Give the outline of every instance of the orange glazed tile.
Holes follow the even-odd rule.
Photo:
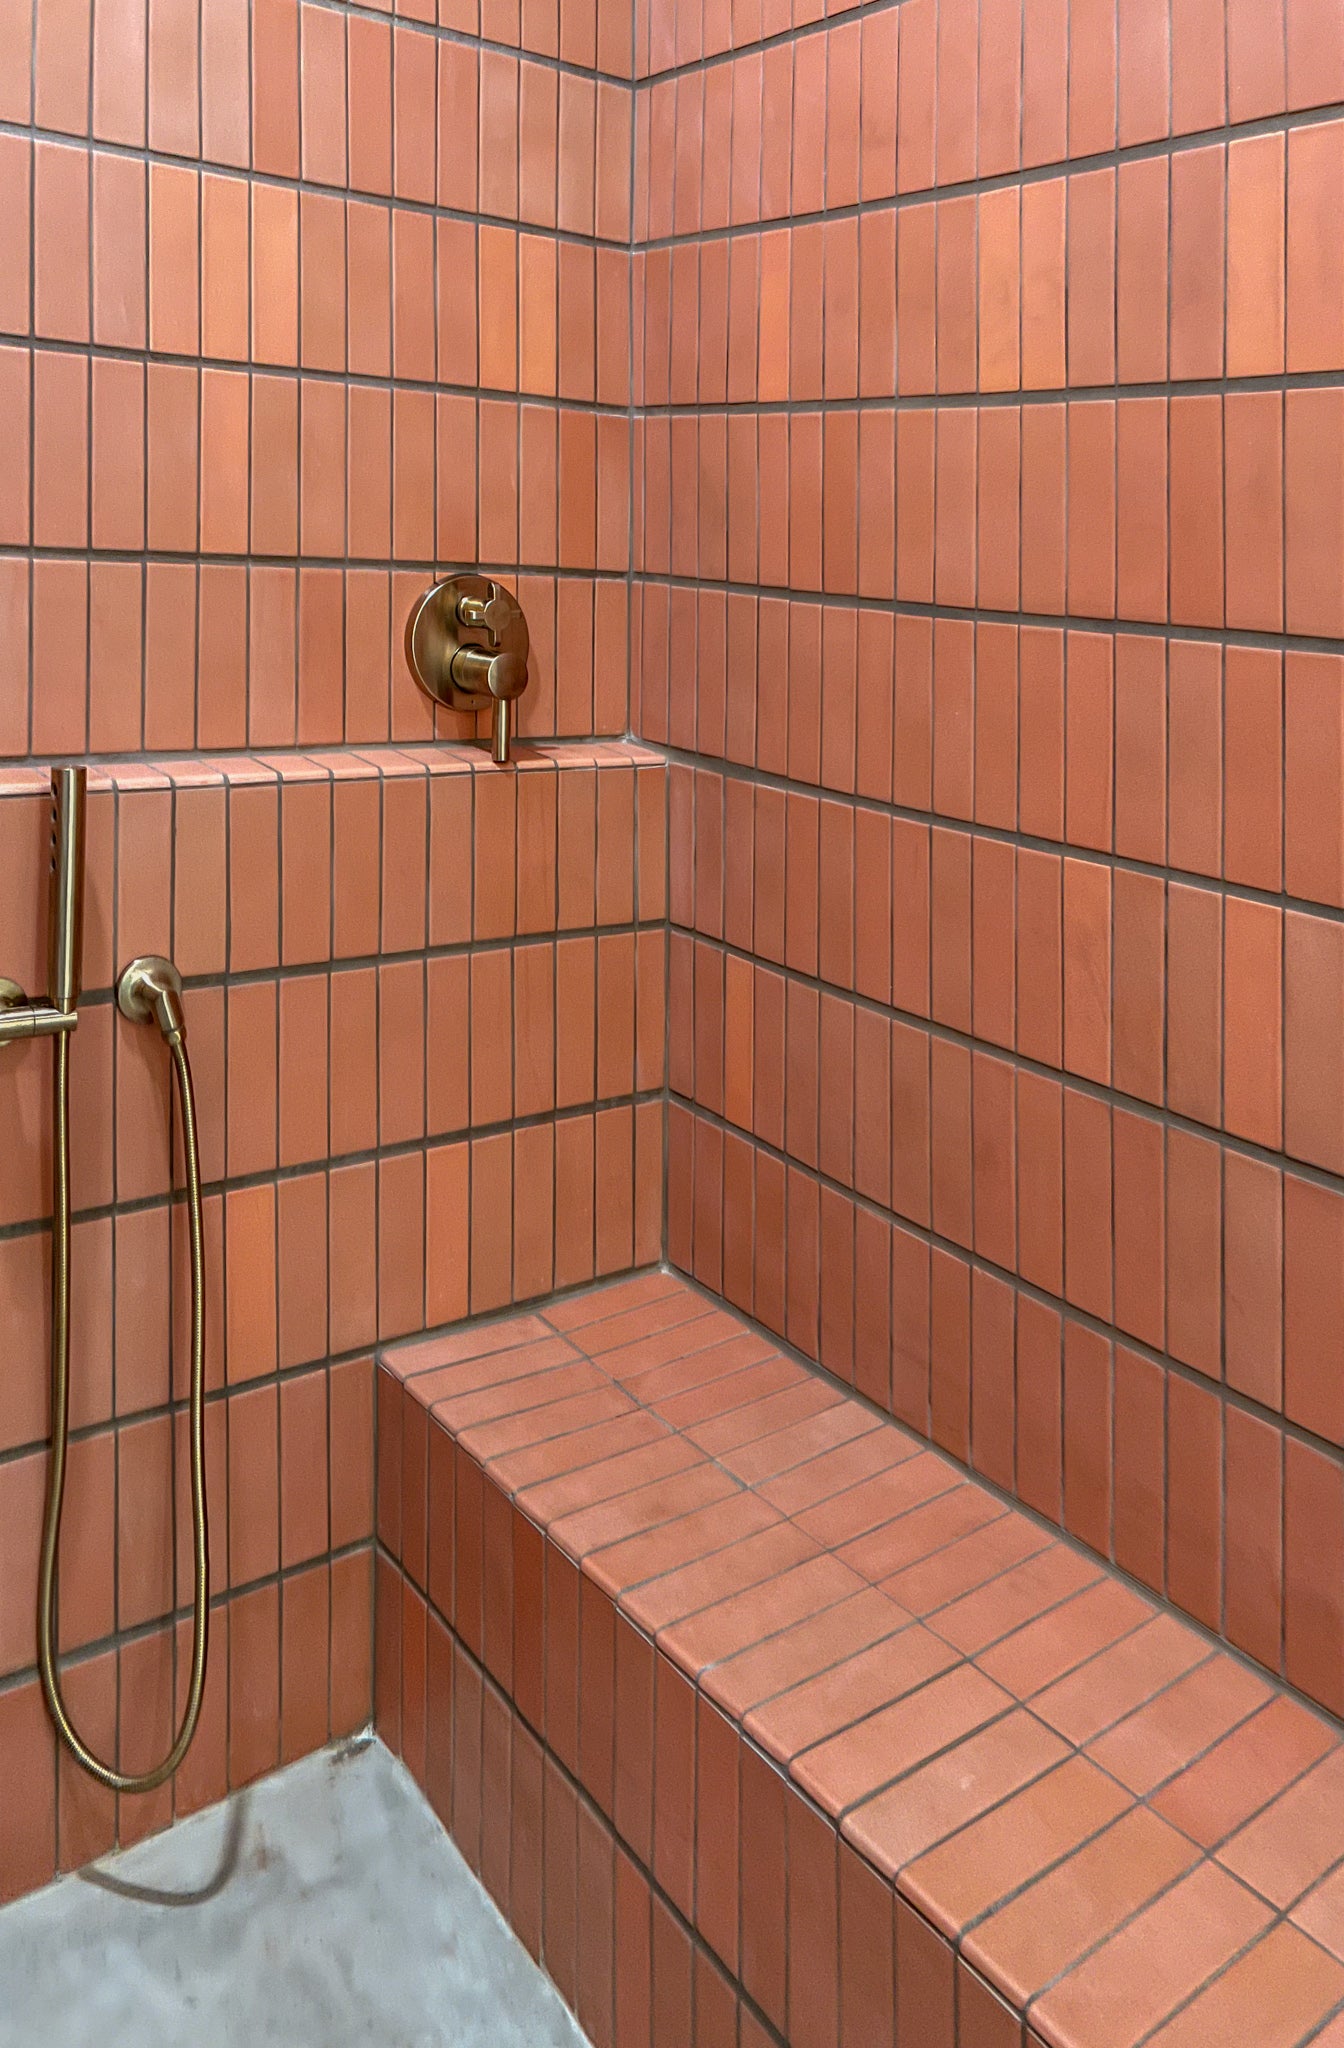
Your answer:
[[[697,1674],[829,1608],[862,1589],[860,1581],[831,1555],[823,1552],[762,1584],[720,1600],[665,1627],[659,1644],[686,1672]]]
[[[844,1831],[887,1875],[894,1876],[906,1863],[958,1830],[1064,1759],[1065,1745],[1025,1714],[1017,1711],[983,1729],[849,1815]]]
[[[1344,1750],[1337,1749],[1219,1849],[1219,1861],[1281,1909],[1290,1906],[1338,1860],[1341,1813],[1344,1808]]]
[[[1049,1687],[1033,1700],[1033,1711],[1076,1744],[1083,1744],[1120,1720],[1210,1656],[1207,1643],[1172,1616],[1160,1613],[1153,1621]]]
[[[935,1752],[966,1736],[1003,1712],[1011,1703],[1008,1695],[972,1667],[959,1665],[908,1698],[880,1711],[858,1725],[811,1750],[794,1764],[794,1774],[803,1788],[829,1812],[836,1815],[911,1770]]]
[[[1030,1698],[1068,1671],[1086,1661],[1118,1639],[1130,1635],[1154,1614],[1151,1605],[1114,1580],[1106,1579],[984,1652],[977,1660],[983,1670],[1021,1698]]]
[[[850,1654],[878,1642],[906,1623],[908,1616],[875,1590],[860,1586],[846,1598],[815,1611],[713,1667],[702,1676],[702,1688],[731,1713],[741,1717],[757,1705],[827,1669]]]
[[[1072,1757],[935,1849],[906,1864],[900,1877],[901,1891],[943,1931],[954,1938],[969,1924],[1114,1822],[1131,1804],[1124,1792],[1081,1757]]]
[[[964,1938],[964,1955],[1023,2008],[1035,1994],[1200,1860],[1196,1848],[1141,1806],[1122,1816],[1116,1824],[1003,1907]]]
[[[1282,1792],[1337,1745],[1337,1737],[1325,1723],[1287,1697],[1277,1697],[1153,1797],[1153,1808],[1209,1850]]]
[[[1097,1580],[1101,1573],[1098,1566],[1062,1544],[1054,1544],[953,1605],[939,1610],[934,1624],[939,1632],[970,1656]]]
[[[1294,2048],[1344,1997],[1344,1968],[1289,1925],[1274,1928],[1150,2040],[1160,2048],[1235,2048],[1251,2038],[1266,2048]]]
[[[1204,1751],[1269,1698],[1269,1686],[1242,1667],[1221,1654],[1187,1674],[1129,1717],[1087,1746],[1095,1760],[1138,1794],[1147,1794],[1174,1773],[1185,1769]]]
[[[1131,2048],[1269,1925],[1272,1916],[1265,1904],[1211,1863],[1204,1863],[1127,1924],[1030,2007],[1032,2024],[1051,2048]]]
[[[1291,1915],[1292,1922],[1340,1960],[1344,1962],[1344,1868],[1337,1866],[1317,1887],[1298,1902]]]
[[[957,1662],[954,1652],[918,1624],[897,1629],[896,1633],[787,1692],[746,1717],[745,1728],[778,1761],[786,1763],[805,1750],[913,1692]]]

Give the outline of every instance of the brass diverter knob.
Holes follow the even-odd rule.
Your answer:
[[[510,759],[511,704],[527,688],[530,639],[525,616],[514,594],[496,580],[463,574],[432,586],[414,605],[406,629],[407,662],[419,686],[437,702],[460,711],[492,710],[492,756],[501,765]]]

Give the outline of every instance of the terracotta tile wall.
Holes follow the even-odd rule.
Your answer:
[[[632,22],[625,0],[414,0],[400,8],[271,0],[16,0],[0,21],[0,750],[0,971],[42,984],[46,763],[92,756],[87,994],[76,1047],[76,1429],[64,1566],[71,1700],[94,1741],[138,1765],[165,1746],[187,1594],[181,1423],[185,1385],[182,1211],[168,1202],[169,1112],[162,1049],[115,1018],[114,971],[135,951],[173,950],[186,975],[208,1180],[215,1639],[206,1724],[174,1791],[119,1813],[57,1761],[33,1679],[33,1582],[45,1461],[48,1057],[38,1048],[0,1060],[0,1313],[13,1353],[0,1397],[0,1808],[24,1815],[0,1848],[0,1896],[25,1888],[367,1718],[371,1695],[371,1346],[377,1339],[656,1257],[661,1242],[665,770],[647,755],[592,740],[628,728]],[[534,638],[517,782],[423,745],[470,736],[473,722],[431,713],[400,655],[405,610],[438,567],[481,564],[517,579]]]
[[[174,1683],[184,1685],[191,1590],[185,1424],[188,1295],[182,1206],[167,1190],[175,1137],[162,1044],[114,1012],[115,967],[136,951],[165,950],[180,962],[199,1099],[209,1270],[207,1444],[212,1517],[213,1651],[203,1728],[174,1788],[120,1809],[57,1756],[33,1672],[38,1538],[46,1470],[49,1049],[37,1042],[0,1061],[0,1127],[8,1140],[0,1197],[0,1319],[8,1339],[0,1417],[0,1806],[14,1818],[0,1845],[0,1898],[220,1796],[225,1788],[368,1721],[372,1679],[373,1344],[657,1259],[662,1235],[665,766],[644,750],[614,744],[531,749],[513,774],[492,769],[485,754],[433,748],[110,766],[90,795],[86,993],[75,1048],[73,1446],[63,1553],[62,1633],[72,1707],[96,1744],[138,1768],[167,1747]],[[0,782],[0,952],[7,970],[40,986],[45,952],[46,776],[17,767]]]
[[[1344,992],[1341,732],[1344,728],[1344,261],[1332,230],[1344,188],[1344,28],[1325,1],[922,0],[858,7],[654,0],[640,13],[636,129],[636,730],[672,749],[670,1251],[675,1262],[1336,1712],[1344,1710]]]
[[[498,0],[422,0],[398,10],[259,0],[15,0],[0,31],[0,519],[0,755],[106,754],[387,741],[431,735],[434,711],[407,677],[399,653],[406,606],[435,563],[480,564],[516,573],[532,629],[535,659],[520,724],[536,736],[625,730],[629,471],[630,10],[623,0],[565,0]]]

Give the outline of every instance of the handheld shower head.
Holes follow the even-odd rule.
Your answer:
[[[53,769],[51,776],[53,806],[52,861],[49,902],[48,990],[50,1004],[65,1016],[76,1010],[81,993],[84,909],[84,859],[87,771],[83,766]]]

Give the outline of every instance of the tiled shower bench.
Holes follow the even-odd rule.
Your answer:
[[[598,2048],[1021,2048],[1299,2048],[1344,2048],[1344,1750],[1339,1729],[869,1407],[673,1276],[654,1272],[495,1323],[460,1327],[382,1353],[378,1405],[377,1724]]]

